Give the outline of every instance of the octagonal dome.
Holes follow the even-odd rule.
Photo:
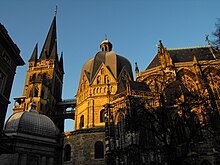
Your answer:
[[[117,80],[123,68],[124,68],[128,71],[129,75],[133,81],[133,79],[132,68],[130,63],[129,60],[122,56],[118,55],[117,55],[115,51],[112,51],[112,45],[108,40],[104,40],[100,45],[101,51],[96,54],[95,57],[92,58],[85,63],[82,69],[82,75],[84,71],[85,72],[86,72],[91,82],[97,71],[103,62],[106,65],[111,72],[115,78]]]
[[[15,134],[20,134],[18,133],[33,135],[41,137],[56,138],[56,137],[58,133],[58,129],[50,118],[35,111],[33,111],[29,110],[31,111],[17,112],[10,116],[6,123],[4,128],[4,132],[6,135]]]

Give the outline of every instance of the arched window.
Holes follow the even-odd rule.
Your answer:
[[[84,126],[84,116],[83,114],[80,118],[80,124],[79,122],[80,126],[78,127],[83,128]]]
[[[101,82],[101,76],[98,76],[97,79],[97,84],[100,84]]]
[[[40,72],[37,76],[37,80],[40,81],[41,81],[42,77],[42,74]]]
[[[95,144],[95,159],[100,159],[104,158],[104,149],[103,142],[99,141],[98,140]]]
[[[67,144],[64,149],[64,161],[70,161],[71,159],[71,146],[68,144]]]
[[[103,108],[100,112],[100,122],[105,122],[105,110]]]
[[[38,91],[37,87],[33,86],[31,90],[30,91],[30,97],[38,97]]]
[[[39,89],[35,88],[34,97],[38,97],[38,90]]]
[[[31,81],[35,81],[36,77],[36,73],[32,75],[31,80]]]
[[[104,78],[104,84],[108,84],[109,83],[109,79],[108,75],[105,75]]]
[[[124,148],[125,142],[125,129],[124,131],[125,127],[125,122],[124,115],[123,114],[119,114],[118,119],[117,127],[118,133],[117,131],[119,142],[119,146],[120,148]]]
[[[101,74],[104,74],[105,71],[103,67],[101,70]]]

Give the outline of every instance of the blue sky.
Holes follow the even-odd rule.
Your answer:
[[[99,46],[106,34],[108,39],[113,45],[113,50],[117,53],[129,59],[134,69],[135,62],[137,62],[140,70],[144,70],[158,51],[156,45],[160,39],[166,48],[174,48],[207,45],[205,41],[205,35],[208,34],[211,40],[211,34],[215,29],[216,18],[220,18],[219,8],[220,4],[220,0],[124,0],[40,0],[36,1],[24,0],[1,0],[0,5],[0,21],[6,28],[11,37],[21,50],[20,54],[26,63],[26,66],[18,67],[14,82],[10,100],[12,102],[8,109],[8,117],[12,112],[13,98],[23,94],[23,90],[28,61],[32,53],[34,46],[38,42],[40,52],[43,45],[54,15],[54,10],[57,3],[58,6],[57,19],[58,53],[64,52],[64,64],[65,74],[63,88],[63,98],[74,98],[77,90],[82,66],[86,61],[94,56],[99,50]],[[67,122],[67,130],[72,129],[71,123]]]

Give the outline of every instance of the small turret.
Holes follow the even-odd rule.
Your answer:
[[[136,78],[139,76],[139,69],[137,63],[138,62],[135,62],[135,66]]]

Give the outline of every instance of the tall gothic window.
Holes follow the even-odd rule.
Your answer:
[[[37,80],[40,81],[41,81],[42,77],[42,74],[40,72],[37,76]]]
[[[36,77],[36,73],[32,75],[31,80],[31,81],[35,81]]]
[[[38,90],[35,86],[34,89],[34,97],[38,97]]]
[[[64,149],[64,161],[70,161],[71,159],[71,146],[68,144],[67,144]]]
[[[80,126],[78,127],[83,128],[84,126],[84,116],[83,114],[80,118],[80,124],[79,122]]]
[[[105,122],[105,110],[103,108],[100,112],[100,122]]]
[[[124,148],[125,142],[125,133],[124,129],[125,127],[125,123],[123,114],[120,114],[118,118],[118,131],[119,145],[120,148]]]
[[[98,140],[95,144],[95,159],[100,159],[104,158],[104,147],[103,142],[99,141]]]

